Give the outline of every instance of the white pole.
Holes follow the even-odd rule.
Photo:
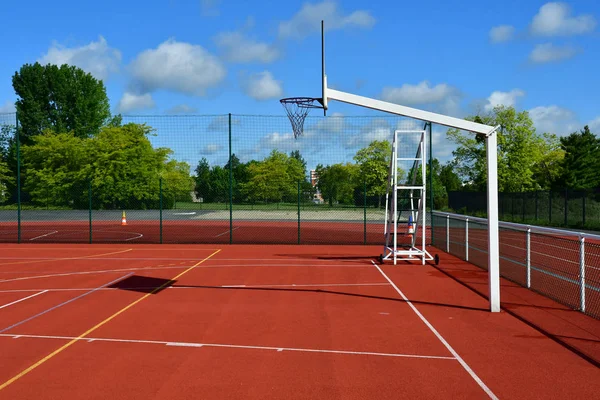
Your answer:
[[[468,261],[469,259],[469,220],[470,219],[466,218],[465,225],[465,260]]]
[[[526,244],[526,272],[527,288],[531,288],[531,228],[528,227],[527,231]]]
[[[580,308],[581,312],[585,312],[586,306],[586,302],[585,267],[585,237],[581,237],[580,240]]]
[[[394,213],[394,244],[393,248],[394,254],[394,266],[397,262],[397,233],[398,217],[398,213],[397,206],[398,202],[397,194],[398,196],[397,164],[397,160],[398,156],[397,151],[398,151],[397,136],[397,132],[395,132],[394,137],[393,160],[392,159],[393,167],[392,175],[393,177],[393,204],[392,208]]]
[[[449,244],[450,239],[449,226],[449,215],[447,215],[446,218],[446,252],[450,253]]]
[[[421,197],[420,202],[421,206],[419,212],[421,213],[422,217],[421,233],[422,239],[422,265],[425,265],[425,255],[426,237],[425,239],[426,231],[426,168],[425,164],[426,156],[425,150],[426,152],[425,139],[426,141],[425,131],[422,135],[421,146],[421,155],[422,157],[421,162],[422,168],[423,188]]]
[[[498,210],[498,190],[497,167],[497,131],[493,131],[486,139],[487,167],[487,177],[488,185],[487,189],[488,217],[488,269],[489,291],[489,306],[491,312],[500,312],[500,277],[499,254],[499,233]]]

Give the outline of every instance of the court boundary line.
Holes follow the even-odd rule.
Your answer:
[[[132,272],[109,282],[80,295],[65,301],[59,304],[45,310],[39,313],[29,317],[3,329],[0,329],[0,333],[4,333],[9,330],[16,327],[28,322],[36,318],[70,303],[84,297],[97,291],[103,288],[115,283],[134,274]]]
[[[50,235],[58,233],[59,231],[56,230],[45,234],[40,235],[33,238],[29,239],[29,241],[35,241],[37,239],[44,237],[50,236]]]
[[[12,305],[19,303],[23,301],[37,296],[44,293],[48,292],[50,290],[44,289],[36,289],[36,291],[41,290],[40,292],[34,294],[17,300],[10,303],[6,304],[0,306],[0,309],[6,308]]]
[[[42,275],[25,276],[14,278],[4,279],[0,279],[0,284],[18,281],[59,277],[94,274],[113,273],[131,271],[158,270],[163,269],[178,269],[189,268],[189,265],[184,265],[180,266],[165,266],[143,267],[135,268],[137,267],[107,270],[85,271],[76,271],[61,273],[53,273]],[[251,268],[266,267],[321,267],[321,265],[317,266],[313,266],[304,264],[295,264],[291,265],[285,264],[257,265],[209,265],[199,266],[196,268],[216,268],[239,267]],[[328,268],[336,267],[351,268],[363,268],[370,267],[370,265],[327,265]],[[28,273],[26,272],[16,272],[12,271],[8,272],[0,272],[1,273]],[[36,271],[28,271],[32,273]]]
[[[221,251],[220,248],[203,259],[199,261],[193,266],[187,269],[164,283],[161,287],[150,292],[134,301],[129,304],[86,331],[75,339],[70,341],[54,351],[22,371],[18,374],[6,381],[0,385],[0,391],[27,374],[36,368],[71,346],[75,343],[101,327],[148,297],[175,281],[189,271],[193,269]]]
[[[413,311],[422,321],[437,338],[450,352],[472,378],[491,399],[498,400],[498,398],[491,390],[471,368],[445,339],[421,313],[404,294],[397,286],[383,271],[373,260],[370,261],[380,273],[390,284],[403,299],[411,308]]]
[[[151,340],[123,339],[115,338],[89,338],[82,338],[67,336],[20,334],[0,334],[0,337],[11,337],[14,339],[26,338],[68,340],[85,341],[90,343],[95,342],[110,342],[125,343],[148,344],[158,344],[173,347],[181,347],[200,348],[205,347],[238,349],[267,350],[281,352],[287,351],[292,352],[324,353],[329,354],[358,355],[387,357],[450,360],[458,360],[454,357],[446,356],[424,355],[400,353],[392,353],[361,351],[325,349],[303,348],[297,348],[274,346],[242,345],[237,344],[182,342]]]
[[[378,283],[338,283],[316,284],[283,284],[231,285],[225,285],[213,286],[216,288],[256,288],[299,287],[363,287],[388,286],[388,282],[384,283],[376,282]],[[94,288],[38,288],[34,289],[24,289],[0,290],[0,293],[16,293],[31,292],[43,290],[49,292],[58,292],[81,291],[90,290]],[[121,287],[119,288],[98,288],[99,291],[128,290],[150,290],[158,288],[156,287]],[[195,289],[192,287],[169,286],[164,289]]]
[[[221,233],[214,236],[213,236],[214,238],[226,235],[226,234],[234,231],[240,228],[240,226],[238,226],[231,229],[229,229]]]
[[[93,254],[88,256],[68,257],[63,257],[49,258],[38,260],[34,260],[14,262],[4,263],[0,263],[0,266],[6,265],[23,264],[28,264],[44,262],[51,262],[60,261],[75,260],[86,259],[92,257],[100,257],[104,255],[109,255],[125,253],[133,250],[132,248],[111,252],[98,254]]]

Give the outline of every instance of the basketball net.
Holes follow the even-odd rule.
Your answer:
[[[319,99],[316,98],[300,97],[294,98],[286,98],[279,100],[285,109],[292,126],[294,138],[297,138],[303,134],[303,128],[304,122],[311,109],[316,108],[322,108]]]

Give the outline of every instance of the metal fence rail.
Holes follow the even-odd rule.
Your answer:
[[[502,277],[542,294],[572,308],[596,318],[600,318],[600,235],[591,234],[505,222],[500,222],[500,272]],[[433,245],[447,252],[484,269],[488,268],[487,249],[487,219],[442,212],[433,212]]]

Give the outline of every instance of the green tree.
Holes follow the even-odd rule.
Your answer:
[[[443,186],[447,192],[453,191],[457,191],[461,190],[462,184],[459,176],[454,172],[455,164],[451,161],[440,167],[439,175],[440,181]]]
[[[204,202],[210,202],[213,200],[210,198],[211,192],[211,169],[208,161],[204,156],[199,162],[195,170],[195,190],[198,197],[203,199]]]
[[[555,134],[544,134],[545,142],[543,146],[541,159],[534,167],[534,176],[540,190],[549,190],[559,182],[563,166],[563,160],[565,156],[565,151],[561,146],[561,139]]]
[[[367,147],[359,150],[353,158],[359,166],[359,179],[365,180],[367,187],[367,196],[378,196],[378,207],[381,207],[381,203],[382,197],[386,192],[388,178],[391,153],[391,144],[387,141],[376,141],[371,142]]]
[[[211,168],[209,182],[210,189],[209,196],[209,201],[224,202],[228,202],[229,196],[229,170],[218,165]]]
[[[469,117],[465,119],[493,126],[501,125],[498,135],[498,178],[499,192],[513,192],[539,189],[539,185],[535,179],[535,170],[543,158],[543,152],[546,147],[544,138],[537,133],[527,111],[517,112],[513,107],[497,106],[489,115]],[[460,130],[452,129],[447,132],[448,138],[459,146],[454,151],[456,170],[462,179],[478,190],[486,190],[486,184],[487,180],[485,138],[468,134],[463,134]]]
[[[11,152],[10,153],[11,148],[14,144],[14,127],[9,125],[4,125],[0,127],[0,202],[4,202],[8,200],[13,190],[16,183],[16,177],[9,167],[10,163],[9,163]]]
[[[193,181],[189,173],[189,165],[169,159],[172,151],[166,148],[153,148],[148,137],[152,129],[145,125],[128,124],[118,127],[105,127],[93,138],[82,138],[75,136],[73,132],[65,133],[54,133],[50,131],[32,137],[32,144],[23,146],[24,167],[26,171],[24,188],[36,203],[83,207],[87,207],[88,183],[91,181],[94,207],[110,209],[121,208],[154,208],[158,206],[159,196],[159,177],[163,176],[165,191],[170,197],[188,195],[192,189]]]
[[[594,188],[600,186],[600,140],[592,133],[587,125],[579,132],[571,133],[568,137],[560,137],[561,147],[564,152],[564,157],[561,163],[561,171],[558,183],[563,187],[577,190]]]
[[[16,106],[21,132],[21,139],[24,144],[28,144],[33,136],[39,135],[47,129],[57,132],[73,132],[76,137],[90,137],[99,133],[101,127],[109,121],[110,115],[110,109],[109,102],[103,82],[96,79],[90,74],[77,67],[65,65],[59,66],[49,64],[44,66],[36,62],[35,64],[24,64],[11,80],[17,97]]]
[[[268,157],[262,161],[250,163],[247,168],[249,177],[248,181],[242,185],[241,189],[250,201],[280,202],[285,200],[293,202],[297,201],[298,183],[304,181],[305,179],[301,162],[277,150],[273,150]]]
[[[355,164],[349,163],[344,164],[340,163],[326,166],[319,164],[315,170],[318,177],[318,181],[317,186],[325,200],[332,206],[334,203],[347,204],[354,204],[354,191],[358,177],[358,168]]]
[[[174,160],[168,160],[163,165],[161,175],[163,182],[163,208],[171,208],[174,204],[170,201],[180,201],[187,202],[191,201],[191,192],[194,187],[194,181],[190,174],[190,167],[188,163]]]

